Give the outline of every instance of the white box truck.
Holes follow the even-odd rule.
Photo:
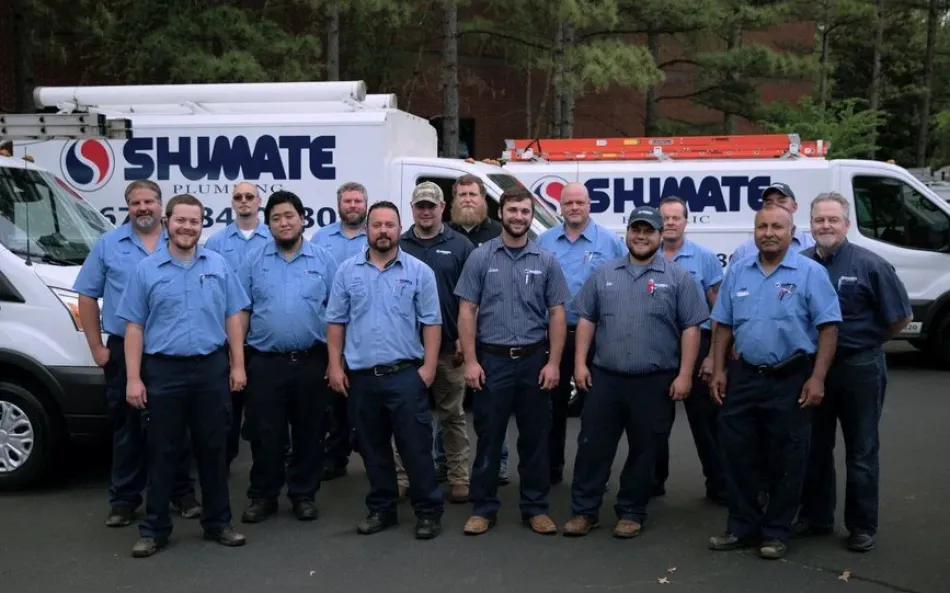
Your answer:
[[[800,204],[795,224],[808,231],[810,203],[819,193],[835,191],[850,200],[852,223],[847,239],[881,255],[894,266],[912,300],[914,319],[900,336],[950,367],[950,205],[904,168],[878,161],[826,159],[828,144],[821,141],[802,142],[796,135],[754,135],[746,136],[671,138],[606,138],[547,140],[508,140],[502,158],[504,169],[517,177],[539,197],[557,209],[560,190],[566,182],[582,182],[592,198],[592,219],[618,233],[625,233],[627,213],[640,205],[656,205],[665,196],[675,195],[687,201],[690,215],[687,232],[691,239],[716,252],[724,268],[736,247],[753,236],[754,215],[761,206],[761,192],[774,181],[789,184]]]

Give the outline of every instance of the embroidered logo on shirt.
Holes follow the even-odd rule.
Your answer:
[[[778,294],[779,300],[784,300],[786,296],[790,296],[793,295],[797,285],[790,283],[776,283],[776,287],[779,289]]]
[[[443,250],[436,249],[436,253],[446,255],[452,255],[452,253],[451,251]]]

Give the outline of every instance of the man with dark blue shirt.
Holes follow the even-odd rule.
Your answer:
[[[886,383],[883,344],[898,334],[912,318],[909,297],[893,267],[881,257],[862,247],[849,243],[846,236],[850,228],[849,202],[836,192],[818,195],[811,205],[811,229],[817,244],[801,253],[825,266],[837,291],[843,320],[839,327],[836,354],[825,383],[826,397],[815,413],[808,468],[798,521],[793,528],[796,535],[830,534],[833,530],[836,497],[834,455],[837,421],[841,423],[846,453],[845,524],[850,533],[848,549],[862,553],[872,549],[878,525],[879,453],[878,428]]]

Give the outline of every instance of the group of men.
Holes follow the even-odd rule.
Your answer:
[[[730,507],[726,533],[710,539],[710,547],[722,550],[757,545],[763,558],[781,558],[791,534],[831,533],[834,513],[834,433],[840,418],[848,451],[846,517],[851,550],[871,550],[877,525],[877,427],[886,375],[881,346],[911,319],[906,293],[888,263],[847,241],[849,202],[836,194],[819,195],[811,205],[812,238],[794,227],[795,197],[788,185],[776,183],[764,191],[752,240],[738,249],[725,276],[714,253],[685,238],[689,205],[675,196],[629,214],[625,241],[590,219],[590,198],[583,184],[567,184],[560,199],[565,223],[529,240],[535,200],[523,187],[504,191],[498,209],[500,223],[488,217],[485,188],[478,177],[464,176],[453,185],[450,224],[443,223],[447,200],[437,183],[421,182],[410,197],[413,225],[404,230],[398,206],[385,201],[369,204],[364,186],[348,182],[337,191],[339,221],[303,240],[303,202],[290,191],[271,194],[258,221],[261,198],[252,183],[237,184],[232,197],[237,220],[200,246],[202,204],[188,194],[169,199],[161,225],[161,190],[151,181],[132,182],[126,193],[131,221],[100,238],[76,282],[84,330],[95,360],[105,369],[115,428],[109,526],[129,525],[147,482],[146,514],[132,555],[148,557],[166,545],[172,530],[170,510],[201,519],[205,537],[233,547],[246,542],[232,527],[227,477],[241,438],[249,442],[253,459],[243,523],[256,523],[274,515],[283,489],[298,520],[317,519],[316,496],[322,481],[343,475],[351,449],[362,457],[369,482],[368,515],[356,530],[368,535],[396,525],[398,500],[408,496],[417,519],[415,537],[428,540],[439,535],[445,497],[438,482],[449,481],[448,501],[473,505],[463,533],[481,535],[494,526],[500,505],[496,489],[507,480],[507,424],[516,417],[521,520],[536,533],[550,535],[560,531],[549,515],[549,487],[563,480],[568,401],[573,387],[586,394],[571,489],[571,514],[563,534],[580,537],[596,527],[618,442],[625,432],[630,446],[616,493],[616,538],[639,536],[651,497],[663,494],[669,469],[668,441],[677,403],[683,400],[711,500]],[[469,393],[477,445],[472,461],[463,403]],[[199,506],[188,472],[193,453],[205,503]],[[99,298],[108,343],[100,343]],[[430,407],[439,417],[434,432]]]

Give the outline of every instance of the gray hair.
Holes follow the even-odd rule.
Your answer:
[[[130,196],[132,192],[140,189],[144,190],[148,190],[154,193],[157,201],[162,202],[162,192],[160,186],[152,180],[144,179],[140,179],[131,182],[126,187],[124,196],[127,203],[128,203]]]
[[[365,201],[368,201],[367,191],[364,185],[356,182],[346,182],[339,187],[337,191],[337,201],[340,202],[344,193],[351,191],[357,191],[361,193]]]
[[[836,192],[825,192],[820,194],[811,202],[811,213],[813,216],[814,209],[817,204],[825,202],[833,202],[839,204],[843,210],[845,220],[850,220],[850,203],[844,196]]]

